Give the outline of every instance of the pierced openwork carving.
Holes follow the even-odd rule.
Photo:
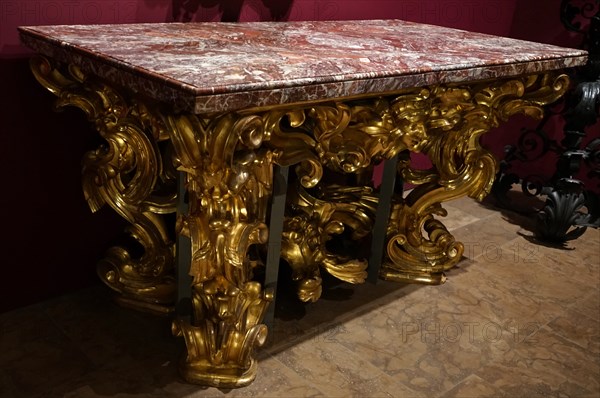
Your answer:
[[[392,212],[387,228],[387,250],[380,276],[391,280],[427,283],[442,283],[443,272],[459,262],[464,246],[455,240],[438,218],[447,215],[440,203],[467,195],[480,200],[489,192],[496,172],[496,160],[478,144],[480,135],[519,111],[540,118],[544,104],[554,101],[567,89],[567,76],[540,75],[466,85],[450,85],[411,89],[379,97],[288,105],[205,116],[161,111],[141,101],[129,98],[72,67],[62,73],[44,58],[36,58],[31,65],[38,80],[58,97],[58,106],[74,105],[84,110],[107,143],[84,158],[84,193],[93,211],[106,203],[132,224],[129,231],[145,249],[138,258],[122,247],[112,248],[100,265],[100,275],[109,286],[122,293],[121,302],[147,309],[166,308],[173,298],[173,246],[162,214],[175,212],[174,170],[185,172],[188,214],[177,214],[176,232],[191,240],[192,320],[178,319],[173,323],[173,333],[184,338],[188,349],[181,362],[182,375],[190,382],[227,388],[248,385],[257,375],[253,350],[265,342],[267,331],[262,321],[274,292],[264,289],[256,271],[263,266],[268,236],[268,211],[273,190],[273,165],[295,166],[295,174],[289,187],[280,256],[290,265],[302,301],[316,301],[321,293],[321,270],[350,283],[364,283],[368,258],[354,248],[368,246],[379,199],[368,183],[374,164],[406,151],[426,153],[434,166],[429,170],[414,170],[406,160],[399,163],[398,171],[405,180],[417,186],[406,196],[397,193],[392,202]]]
[[[454,266],[460,259],[464,250],[463,244],[456,241],[436,216],[446,216],[446,211],[441,206],[442,202],[466,196],[481,200],[490,192],[497,168],[496,159],[478,144],[481,135],[516,113],[523,113],[540,119],[543,114],[542,106],[559,98],[568,87],[568,78],[564,75],[534,75],[524,78],[456,87],[436,87],[422,91],[417,98],[398,98],[392,105],[398,118],[410,123],[412,130],[424,132],[418,148],[429,157],[433,165],[431,171],[413,170],[407,162],[399,162],[399,168],[405,181],[416,185],[415,189],[393,206],[391,218],[388,228],[387,260],[381,271],[381,277],[391,280],[437,284],[444,281],[443,272]]]
[[[265,130],[265,120],[257,115],[242,116],[228,114],[208,120],[191,115],[170,115],[166,117],[179,169],[186,172],[189,213],[178,218],[179,233],[189,237],[192,245],[190,272],[193,278],[193,302],[194,314],[191,324],[181,320],[175,322],[173,329],[176,334],[184,337],[189,350],[181,365],[182,373],[188,381],[222,387],[237,387],[250,383],[256,375],[256,365],[252,355],[254,348],[265,343],[267,329],[261,322],[268,304],[272,299],[272,292],[262,290],[261,284],[253,279],[253,268],[262,264],[257,248],[267,243],[266,213],[272,190],[274,152],[260,146],[270,137]]]
[[[107,204],[131,224],[126,231],[143,249],[141,255],[124,246],[114,246],[107,251],[106,256],[98,265],[98,274],[105,283],[119,293],[117,300],[125,305],[152,312],[167,313],[172,311],[175,298],[175,288],[173,271],[174,257],[174,245],[165,220],[162,215],[175,212],[175,174],[168,155],[167,137],[162,123],[147,106],[140,102],[123,96],[111,87],[97,80],[88,77],[75,66],[59,69],[46,58],[36,56],[30,63],[36,79],[58,97],[56,107],[74,106],[84,111],[104,140],[104,144],[97,149],[86,154],[83,161],[83,192],[93,213]]]
[[[271,111],[267,119],[274,120],[272,138],[268,144],[282,154],[275,160],[286,165],[302,162],[297,168],[300,184],[305,188],[320,187],[323,194],[317,199],[301,188],[290,194],[290,211],[286,220],[282,255],[292,266],[295,278],[299,280],[299,294],[302,300],[313,301],[319,297],[321,291],[318,261],[322,267],[331,257],[326,244],[332,237],[326,228],[330,215],[324,208],[340,206],[327,191],[327,182],[322,180],[324,166],[335,173],[356,174],[357,182],[378,161],[390,158],[402,151],[424,152],[434,165],[430,170],[414,170],[406,160],[398,164],[403,180],[417,186],[407,197],[396,195],[388,228],[387,257],[380,275],[386,279],[408,282],[441,283],[444,279],[443,272],[454,266],[461,258],[464,248],[449,232],[438,218],[447,215],[440,203],[467,195],[480,200],[490,192],[497,167],[495,158],[478,144],[481,135],[516,113],[523,113],[539,119],[543,114],[542,106],[558,99],[567,90],[568,78],[564,75],[545,74],[467,85],[452,85],[413,89],[383,97],[375,97],[343,102],[331,102],[302,105],[292,109]],[[366,187],[353,188],[361,210],[373,217],[374,212],[370,204],[378,200]],[[361,279],[332,273],[342,279],[357,282]],[[333,255],[339,264],[346,263],[344,255]],[[346,187],[337,187],[338,193],[349,192]],[[364,222],[360,228],[371,229],[371,223]]]
[[[322,293],[320,267],[324,268],[328,273],[341,280],[351,283],[364,283],[366,276],[367,260],[354,257],[354,250],[349,246],[344,244],[344,240],[339,238],[337,247],[329,248],[328,244],[333,242],[334,237],[344,234],[352,241],[361,242],[368,247],[368,237],[372,228],[373,218],[377,204],[377,198],[369,187],[343,187],[332,185],[317,190],[316,196],[312,196],[301,186],[293,187],[289,194],[290,209],[285,221],[282,245],[282,256],[292,268],[294,280],[298,281],[298,296],[303,301],[317,301]]]

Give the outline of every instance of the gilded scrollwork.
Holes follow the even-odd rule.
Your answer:
[[[559,98],[569,85],[566,75],[542,74],[495,81],[479,82],[467,85],[443,85],[412,89],[388,96],[310,104],[292,109],[283,108],[270,111],[272,138],[269,144],[276,148],[281,157],[276,160],[288,165],[303,162],[297,169],[302,187],[309,188],[325,186],[323,167],[341,174],[363,174],[370,171],[374,163],[390,158],[403,151],[422,152],[431,160],[433,167],[429,170],[414,170],[406,160],[399,163],[399,171],[405,181],[415,185],[415,189],[405,197],[395,196],[388,229],[387,256],[382,272],[384,278],[410,282],[441,283],[444,279],[443,272],[454,266],[461,258],[464,248],[450,233],[438,218],[447,215],[440,203],[467,195],[480,200],[490,192],[497,167],[495,158],[478,144],[481,135],[516,113],[521,113],[540,118],[543,113],[542,106]],[[328,253],[323,248],[330,237],[323,229],[327,222],[327,212],[313,210],[294,213],[286,221],[286,238],[282,255],[291,263],[295,277],[300,281],[299,292],[303,300],[316,300],[320,293],[319,261],[323,267],[323,256],[314,253]],[[308,201],[298,198],[310,194],[298,189],[303,194],[291,195],[298,203],[291,201],[290,206],[307,209],[324,208],[323,202],[333,206],[335,202],[325,197]],[[290,238],[303,236],[303,243]]]
[[[269,111],[265,116],[271,139],[265,144],[274,150],[276,162],[283,165],[297,164],[296,171],[299,183],[290,187],[282,243],[282,256],[292,269],[292,278],[297,281],[298,296],[303,301],[315,301],[319,299],[322,289],[321,268],[341,280],[352,283],[362,283],[366,279],[367,258],[353,258],[353,253],[344,253],[344,248],[331,249],[331,243],[347,239],[359,241],[367,238],[372,227],[377,201],[377,197],[369,186],[346,187],[323,181],[324,167],[335,173],[358,175],[357,181],[372,173],[373,163],[386,155],[393,156],[400,146],[394,143],[403,141],[400,132],[394,125],[388,102],[384,97],[360,101],[323,103],[290,109],[286,108]]]
[[[106,203],[131,224],[126,231],[143,249],[142,255],[135,255],[126,246],[115,246],[109,249],[98,265],[98,272],[102,280],[119,294],[117,298],[122,304],[153,312],[166,313],[172,311],[175,297],[175,288],[173,271],[174,259],[174,246],[162,215],[175,212],[175,174],[171,164],[162,160],[169,148],[164,142],[167,137],[159,118],[143,103],[124,97],[112,88],[94,78],[90,78],[75,66],[59,68],[46,58],[36,57],[31,60],[32,71],[39,82],[57,96],[56,107],[74,106],[84,111],[104,140],[104,144],[97,149],[86,154],[83,161],[83,189],[86,200],[94,213]]]
[[[337,173],[359,173],[372,167],[376,161],[392,157],[399,151],[407,148],[402,142],[419,139],[414,134],[399,126],[395,125],[388,98],[379,97],[367,99],[343,102],[332,102],[320,103],[288,110],[285,114],[289,123],[281,123],[282,118],[274,117],[273,134],[270,144],[282,152],[281,163],[294,164],[294,160],[303,162],[310,161],[310,167],[302,166],[301,170],[316,170],[309,175],[313,178],[304,178],[305,173],[300,172],[302,185],[306,188],[312,188],[319,182],[323,174],[323,166]],[[281,111],[273,111],[272,115],[281,115]]]
[[[341,280],[351,283],[364,283],[366,276],[367,260],[353,257],[352,253],[344,252],[343,248],[336,250],[328,248],[328,244],[335,236],[339,236],[346,232],[351,240],[359,242],[369,235],[372,228],[372,223],[377,204],[377,198],[368,187],[347,188],[333,185],[320,188],[314,196],[300,186],[292,187],[288,195],[290,205],[284,225],[284,231],[282,239],[282,256],[292,268],[292,278],[298,282],[298,296],[304,302],[313,302],[318,300],[322,292],[320,267],[324,268],[328,273]]]
[[[59,69],[45,58],[34,58],[31,68],[39,81],[58,97],[57,106],[76,106],[85,112],[106,143],[84,157],[83,185],[85,196],[93,212],[107,203],[132,225],[127,230],[145,250],[137,257],[123,247],[110,248],[98,271],[107,284],[121,293],[122,303],[156,311],[168,311],[174,299],[174,247],[163,215],[175,212],[175,170],[184,172],[188,213],[177,215],[176,232],[191,241],[192,320],[178,319],[173,322],[173,333],[184,338],[188,350],[180,363],[183,376],[190,382],[226,388],[248,385],[257,375],[253,350],[264,343],[268,332],[262,320],[275,292],[263,288],[256,268],[263,265],[269,229],[268,210],[273,193],[273,165],[295,166],[295,177],[289,187],[281,245],[281,257],[290,265],[302,301],[316,301],[322,293],[321,269],[348,283],[364,283],[368,263],[356,248],[368,247],[378,203],[377,192],[367,184],[375,164],[407,151],[425,153],[433,165],[430,170],[414,170],[406,159],[398,162],[398,173],[416,188],[406,195],[395,194],[387,230],[386,255],[380,277],[403,282],[442,283],[445,272],[460,260],[464,249],[438,218],[447,215],[441,203],[464,196],[482,199],[490,190],[496,171],[496,159],[478,143],[482,134],[518,112],[540,118],[543,105],[561,97],[569,83],[565,75],[535,75],[492,82],[414,88],[387,95],[280,106],[209,115],[197,115],[158,110],[145,102],[126,97],[99,80],[88,77],[75,67]]]
[[[426,106],[420,106],[421,112],[413,114],[413,118],[420,119],[425,133],[420,148],[432,162],[433,168],[427,171],[412,170],[406,162],[399,163],[404,180],[418,186],[404,198],[394,205],[388,230],[387,260],[380,275],[385,279],[426,283],[441,283],[444,279],[443,271],[453,267],[460,259],[464,250],[463,245],[455,239],[435,216],[445,216],[446,212],[441,206],[442,202],[465,196],[469,196],[481,200],[490,192],[497,169],[496,159],[478,144],[481,135],[516,113],[523,113],[533,117],[542,117],[543,111],[542,106],[559,98],[567,90],[568,78],[564,75],[539,75],[460,87],[439,86],[430,89]],[[397,100],[392,105],[392,109],[399,104]]]
[[[323,210],[338,207],[339,203],[327,196],[313,197],[304,188],[325,187],[328,181],[323,181],[323,167],[340,174],[367,174],[375,162],[390,158],[403,151],[421,152],[428,156],[434,166],[429,170],[414,170],[405,160],[398,164],[403,180],[417,186],[407,197],[396,195],[388,228],[387,257],[381,274],[384,278],[418,283],[441,283],[444,279],[443,272],[453,267],[460,259],[464,250],[463,244],[457,241],[438,218],[447,215],[440,203],[464,196],[470,196],[480,200],[489,193],[496,171],[496,162],[493,156],[479,145],[479,138],[486,131],[518,112],[541,118],[543,105],[557,100],[566,90],[569,81],[565,75],[544,74],[464,85],[444,85],[406,90],[393,95],[345,101],[333,101],[272,110],[266,113],[271,139],[267,144],[274,149],[276,162],[287,165],[298,163],[299,186],[291,192],[283,242],[282,257],[288,261],[299,284],[299,295],[304,302],[317,300],[321,291],[320,267],[327,269],[333,258],[340,264],[347,262],[343,254],[332,254],[326,248],[335,228],[328,232],[330,212]],[[361,278],[346,278],[356,283]],[[344,278],[339,272],[330,272],[336,276]],[[369,201],[369,195],[363,192],[365,200]]]
[[[263,344],[268,330],[261,323],[266,309],[273,296],[273,292],[263,290],[260,283],[253,280],[253,269],[263,262],[251,248],[267,244],[268,232],[266,214],[272,190],[273,162],[274,152],[261,146],[270,137],[265,128],[267,119],[260,115],[247,115],[227,114],[207,120],[191,115],[167,115],[166,119],[179,169],[186,172],[189,212],[179,217],[178,232],[190,238],[192,247],[190,273],[192,277],[194,315],[190,323],[179,319],[173,323],[174,333],[185,338],[188,351],[181,363],[182,373],[187,381],[221,387],[238,387],[250,383],[256,375],[256,364],[252,354],[255,348]]]

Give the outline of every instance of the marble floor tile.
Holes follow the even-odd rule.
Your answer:
[[[577,281],[582,284],[596,288],[600,288],[600,257],[594,257],[592,253],[585,253],[585,248],[561,249],[541,246],[537,246],[539,251],[544,255],[540,259],[544,266],[549,272],[553,272],[558,277],[567,277]],[[574,255],[573,250],[579,250],[578,256]]]
[[[282,363],[279,357],[269,356],[261,360],[256,380],[249,386],[235,390],[225,391],[225,396],[244,397],[321,397],[326,396],[312,381]],[[191,396],[196,398],[196,395]]]
[[[301,377],[315,386],[327,397],[378,397],[409,396],[414,397],[425,396],[412,389],[407,387],[385,373],[370,362],[360,353],[347,348],[338,342],[341,334],[351,334],[354,330],[344,328],[340,328],[328,334],[317,335],[313,339],[305,341],[278,354],[276,358]]]
[[[490,274],[490,277],[498,278],[504,283],[513,287],[514,294],[525,295],[538,300],[563,306],[567,306],[576,301],[581,299],[597,288],[582,283],[572,277],[572,273],[568,275],[558,275],[547,265],[545,253],[519,237],[500,246],[498,253],[502,254],[494,261],[485,261],[485,266],[481,269]]]
[[[460,241],[464,246],[464,256],[470,259],[475,260],[482,256],[487,261],[496,261],[499,256],[508,256],[514,254],[511,252],[502,252],[500,248],[507,242],[513,240],[521,234],[529,234],[529,231],[518,224],[509,222],[498,216],[490,216],[456,229],[452,233],[457,241]]]
[[[493,207],[493,200],[490,198],[485,198],[483,202],[479,202],[471,198],[462,198],[443,203],[443,207],[448,209],[448,218],[454,218],[453,214],[455,214],[452,210],[457,209],[469,214],[476,218],[481,219],[491,216],[497,216],[501,213],[497,208]]]
[[[561,337],[544,327],[537,332],[535,344],[517,345],[505,353],[504,357],[477,370],[475,374],[498,389],[502,391],[504,397],[584,396],[600,393],[600,364],[590,360],[590,354],[584,348]]]
[[[486,398],[484,397],[493,398],[501,397],[502,392],[476,375],[470,375],[460,383],[449,391],[440,396],[442,398]]]
[[[324,287],[322,297],[315,303],[300,303],[293,291],[294,286],[283,284],[289,290],[286,296],[278,299],[278,303],[282,303],[282,307],[277,309],[274,327],[271,332],[274,337],[272,343],[266,350],[273,354],[281,350],[316,336],[329,333],[348,320],[359,316],[389,303],[397,301],[417,290],[421,289],[422,285],[402,284],[384,281],[378,281],[375,285],[368,283],[357,285],[331,280],[332,278],[324,274]]]
[[[596,318],[592,318],[574,311],[572,312],[566,312],[548,324],[548,327],[556,334],[584,348],[591,354],[595,354],[600,362],[600,320],[598,314],[594,314]]]
[[[488,325],[487,332],[491,333],[496,329],[501,328],[501,332],[509,336],[515,342],[522,341],[539,328],[555,318],[563,312],[568,304],[562,305],[555,302],[546,302],[530,295],[518,293],[520,281],[516,279],[507,280],[498,277],[484,269],[488,264],[480,259],[457,271],[455,268],[447,273],[448,279],[444,285],[431,287],[427,292],[427,297],[420,297],[414,294],[415,300],[439,302],[446,302],[453,307],[454,313],[460,313],[466,323],[465,328],[472,324],[480,327],[488,322],[494,322]],[[409,303],[405,301],[398,301],[399,305]]]
[[[350,285],[325,276],[322,299],[310,304],[298,302],[293,283],[280,283],[271,343],[258,351],[259,365],[257,378],[250,386],[233,390],[206,388],[185,383],[178,374],[177,364],[183,349],[182,341],[171,336],[168,319],[144,315],[114,305],[107,289],[100,285],[0,315],[0,398],[58,397],[81,398],[112,397],[130,398],[237,397],[460,397],[600,397],[600,230],[588,229],[583,236],[560,247],[539,244],[532,236],[532,220],[522,215],[492,208],[487,200],[482,205],[468,198],[447,203],[446,223],[458,240],[465,242],[464,259],[448,273],[446,283],[439,286],[405,285],[381,281],[376,284]]]
[[[577,313],[590,317],[594,319],[600,319],[600,289],[592,292],[586,297],[572,304],[571,310]]]
[[[444,224],[449,231],[452,231],[472,223],[479,221],[482,218],[476,216],[470,212],[449,205],[444,207],[448,210],[449,215],[445,217],[440,217],[440,219]]]
[[[336,340],[366,359],[399,382],[428,396],[440,394],[449,389],[508,349],[510,343],[510,333],[502,330],[500,325],[492,319],[472,312],[470,308],[478,305],[447,294],[442,290],[452,291],[444,286],[426,286],[396,302],[383,306],[364,315],[344,323],[345,332],[336,336]]]

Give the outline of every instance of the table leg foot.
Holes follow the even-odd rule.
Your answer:
[[[464,247],[462,243],[456,241],[454,237],[440,221],[434,218],[434,215],[446,215],[446,211],[437,203],[428,207],[431,212],[416,213],[414,206],[402,205],[394,206],[389,230],[390,234],[387,246],[387,259],[379,272],[382,279],[405,283],[440,284],[445,282],[446,278],[444,272],[452,268],[459,262],[464,251]]]
[[[174,311],[175,279],[171,276],[165,276],[161,278],[142,278],[128,275],[128,271],[133,269],[129,262],[114,261],[113,255],[114,251],[122,250],[122,248],[112,247],[104,258],[97,263],[97,272],[101,280],[115,292],[114,300],[119,305],[139,311],[160,315],[169,315]]]
[[[181,375],[186,382],[200,385],[227,389],[244,387],[252,383],[256,377],[258,368],[256,360],[252,359],[248,369],[241,369],[237,366],[227,367],[221,367],[217,368],[211,365],[202,362],[192,363],[185,360],[180,363],[179,370]]]
[[[181,375],[187,382],[222,388],[233,388],[245,386],[252,382],[256,376],[257,362],[253,357],[254,349],[263,345],[267,337],[267,327],[261,323],[267,308],[273,297],[272,291],[263,291],[258,282],[247,282],[241,290],[229,284],[226,280],[220,278],[216,280],[195,286],[193,296],[194,314],[192,324],[178,318],[173,324],[173,334],[185,339],[187,351],[180,364]]]

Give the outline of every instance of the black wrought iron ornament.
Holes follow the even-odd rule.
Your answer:
[[[576,70],[571,77],[574,87],[565,97],[562,103],[548,110],[547,115],[535,129],[522,131],[517,144],[505,146],[505,157],[500,163],[500,169],[492,192],[501,207],[514,208],[507,195],[513,185],[520,183],[524,195],[545,197],[543,208],[535,210],[537,214],[536,234],[539,239],[552,242],[563,242],[577,238],[583,234],[587,227],[600,228],[600,199],[596,193],[600,187],[600,137],[592,139],[585,148],[581,148],[588,129],[598,122],[600,99],[600,0],[563,0],[561,4],[561,21],[566,28],[584,36],[582,47],[589,51],[589,63],[583,68]],[[550,153],[557,155],[556,170],[551,178],[544,178],[540,175],[532,174],[521,178],[512,170],[514,161],[529,163],[540,159]],[[564,135],[561,141],[549,138],[545,131],[548,121],[557,116],[564,118]],[[584,165],[589,172],[587,176],[596,186],[587,186],[576,177]]]

